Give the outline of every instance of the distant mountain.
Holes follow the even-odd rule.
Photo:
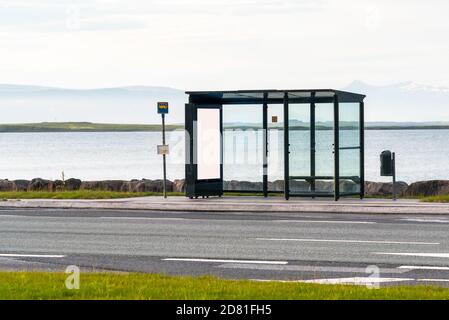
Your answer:
[[[170,113],[167,117],[167,123],[184,123],[184,107],[186,96],[182,90],[163,87],[133,86],[128,87],[87,90],[76,90],[34,86],[10,85],[0,85],[0,123],[25,123],[48,122],[82,122],[119,123],[133,123],[137,124],[152,123],[160,123],[160,117],[156,112],[157,101],[170,101]]]
[[[156,114],[156,102],[165,100],[170,102],[170,112],[166,122],[173,124],[180,124],[184,122],[184,105],[187,100],[184,91],[167,87],[139,86],[85,90],[77,90],[47,87],[0,84],[0,123],[76,122],[111,123],[142,124],[160,124],[160,116]],[[434,87],[408,82],[384,86],[373,86],[360,81],[355,81],[341,90],[366,94],[366,121],[375,123],[379,126],[393,126],[400,125],[415,126],[418,121],[424,125],[449,125],[449,88],[439,87]],[[255,123],[261,120],[255,117],[254,108],[250,107],[233,109],[225,115],[225,123]]]
[[[423,85],[412,82],[407,82],[384,86],[373,86],[360,81],[355,81],[348,86],[342,89],[367,95],[366,102],[366,122],[432,122],[437,125],[443,122],[449,122],[449,88]]]

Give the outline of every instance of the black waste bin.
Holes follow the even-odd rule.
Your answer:
[[[381,176],[393,176],[393,165],[394,167],[393,161],[392,152],[388,150],[384,151],[383,151],[380,156],[381,168]]]

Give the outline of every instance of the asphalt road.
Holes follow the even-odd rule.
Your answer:
[[[109,270],[194,275],[211,274],[226,278],[240,279],[300,281],[327,283],[390,284],[431,284],[449,287],[449,216],[422,216],[335,214],[316,214],[196,213],[94,210],[63,210],[32,209],[28,210],[0,210],[0,270],[41,270],[64,271],[68,265],[77,265],[86,271],[95,270]]]

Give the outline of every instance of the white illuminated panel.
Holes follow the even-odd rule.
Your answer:
[[[215,179],[221,179],[221,174],[220,166],[221,164],[221,145],[220,122],[220,109],[203,109],[199,108],[197,115],[197,138],[198,144],[197,148],[198,180]]]

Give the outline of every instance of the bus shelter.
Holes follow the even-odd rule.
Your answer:
[[[186,92],[190,99],[185,108],[186,146],[186,195],[191,198],[221,196],[226,192],[251,193],[261,193],[266,197],[273,193],[282,193],[287,200],[291,197],[332,197],[336,200],[345,196],[364,196],[364,95],[331,89],[317,89],[313,90],[273,90],[205,91]],[[251,107],[254,111],[251,117],[256,117],[260,125],[261,139],[262,159],[259,173],[255,174],[259,182],[257,190],[244,188],[227,190],[227,184],[224,180],[224,135],[223,114],[229,107],[234,114]],[[274,184],[269,181],[269,159],[273,152],[281,153],[282,163],[282,190],[270,188]],[[281,148],[271,148],[268,133],[275,128],[280,134]],[[234,167],[232,171],[239,170],[239,167]],[[276,116],[272,111],[277,110]]]

